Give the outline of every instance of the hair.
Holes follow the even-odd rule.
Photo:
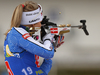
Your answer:
[[[22,4],[19,4],[15,9],[12,16],[10,28],[5,34],[6,35],[7,35],[9,31],[10,31],[12,27],[19,27],[21,22],[22,16],[22,12],[26,12],[31,11],[38,9],[38,4],[34,2],[30,1],[26,1],[23,5],[25,6],[23,8]]]

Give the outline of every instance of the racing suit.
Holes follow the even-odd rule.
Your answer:
[[[9,75],[48,75],[49,72],[52,66],[52,60],[49,58],[52,58],[54,55],[54,49],[52,43],[48,40],[44,41],[44,44],[42,44],[39,42],[33,39],[25,29],[26,28],[18,27],[12,27],[12,28],[8,34],[7,34],[4,44],[4,54],[6,67],[8,71]],[[44,58],[44,60],[41,66],[39,64],[39,56]]]

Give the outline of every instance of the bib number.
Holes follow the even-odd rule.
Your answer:
[[[26,75],[34,73],[33,72],[31,68],[29,67],[27,67],[25,71],[25,68],[22,69],[22,72]],[[28,70],[28,74],[27,72]],[[27,70],[27,71],[26,72],[26,70]]]

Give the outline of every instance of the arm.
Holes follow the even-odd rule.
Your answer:
[[[48,58],[46,59],[51,58],[52,58],[54,54],[54,48],[49,48],[52,47],[53,47],[51,42],[48,40],[44,41],[45,44],[42,44],[35,40],[30,36],[28,35],[24,35],[29,32],[27,32],[27,31],[21,28],[14,28],[14,31],[12,31],[13,33],[13,35],[9,37],[11,38],[9,39],[11,42],[19,47],[26,49],[25,50],[30,52],[31,53],[35,54],[44,58]],[[12,39],[13,37],[13,41]],[[26,37],[28,38],[25,38]]]

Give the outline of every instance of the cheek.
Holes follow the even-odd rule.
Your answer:
[[[41,27],[41,23],[39,23],[39,27]]]
[[[38,23],[33,26],[35,27],[41,27],[41,23]]]

